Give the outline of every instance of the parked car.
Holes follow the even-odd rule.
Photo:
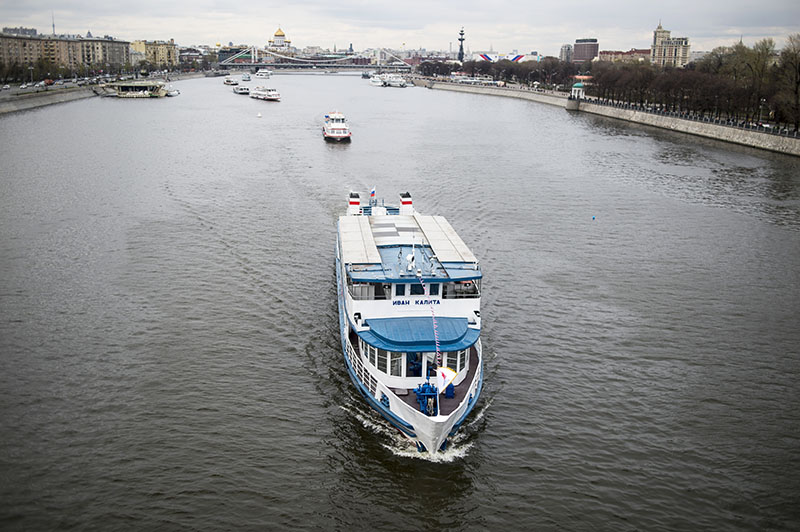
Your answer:
[[[19,88],[21,89],[25,89],[28,88],[28,85],[24,83],[22,84],[21,84]]]
[[[2,90],[8,90],[10,89],[10,85],[7,84],[2,87]]]

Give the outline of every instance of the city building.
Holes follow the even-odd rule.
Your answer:
[[[11,34],[23,36],[36,36],[38,32],[35,28],[13,27],[15,28],[7,27],[2,28],[2,33],[7,34]]]
[[[671,32],[663,29],[660,22],[653,34],[653,42],[651,46],[651,54],[650,59],[651,63],[664,67],[683,67],[689,62],[690,56],[690,45],[687,37],[680,37],[674,38],[670,36]]]
[[[571,62],[573,57],[573,46],[570,44],[565,44],[561,46],[559,56],[559,60],[563,62]]]
[[[637,49],[633,48],[628,51],[599,51],[598,58],[599,61],[615,62],[638,62],[649,61],[651,53],[651,49]]]
[[[101,38],[83,38],[79,36],[25,35],[2,33],[0,37],[0,62],[9,65],[32,65],[41,59],[55,66],[77,69],[82,66],[100,69],[123,66],[130,62],[129,42],[115,39],[109,36]]]
[[[591,62],[594,58],[598,56],[599,48],[598,40],[595,38],[584,38],[582,39],[576,39],[573,51],[572,63],[578,63]]]
[[[178,65],[178,48],[173,39],[169,41],[154,41],[136,40],[131,43],[131,47],[134,51],[145,54],[145,60],[153,65],[160,67],[162,66],[171,67]]]

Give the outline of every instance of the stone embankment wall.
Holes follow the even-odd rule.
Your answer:
[[[699,122],[628,109],[623,109],[594,104],[580,100],[578,111],[704,137],[796,156],[800,156],[800,138],[785,137],[756,131],[752,131],[721,125]],[[414,85],[422,85],[435,89],[519,98],[567,108],[569,100],[565,97],[553,94],[515,88],[485,87],[442,82],[416,80]]]
[[[554,93],[548,93],[530,90],[507,87],[485,87],[452,83],[448,82],[428,82],[426,86],[431,88],[461,92],[484,94],[515,98],[534,101],[551,105],[566,107],[567,97],[558,95]]]
[[[752,131],[721,125],[699,122],[655,114],[629,109],[623,109],[594,104],[581,101],[579,107],[580,111],[652,126],[695,135],[792,155],[800,156],[800,139],[796,138],[779,136],[756,131]]]
[[[7,113],[31,109],[48,105],[67,102],[90,97],[97,96],[91,87],[82,87],[71,89],[52,89],[35,93],[25,94],[4,98],[0,103],[0,115]]]

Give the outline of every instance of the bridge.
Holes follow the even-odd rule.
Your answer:
[[[252,46],[220,62],[219,67],[261,68],[284,69],[303,69],[314,68],[352,70],[376,69],[383,70],[402,71],[407,72],[411,70],[412,66],[386,49],[379,50],[397,61],[389,64],[352,64],[353,59],[371,59],[365,55],[347,56],[321,57],[317,58],[288,56],[275,51],[262,49]],[[241,61],[248,57],[251,61]]]

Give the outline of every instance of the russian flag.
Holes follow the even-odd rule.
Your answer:
[[[370,193],[370,197],[373,198],[374,198],[376,194],[376,190],[375,187],[373,187]]]

